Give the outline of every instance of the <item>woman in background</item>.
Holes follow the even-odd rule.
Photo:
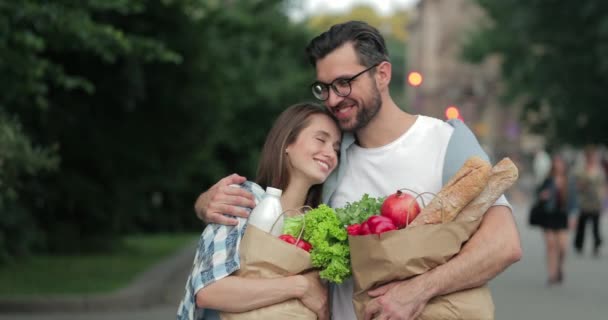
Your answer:
[[[548,281],[549,286],[562,283],[564,276],[564,263],[568,240],[568,230],[575,222],[574,218],[570,215],[576,212],[576,191],[574,187],[573,181],[569,178],[566,164],[560,155],[553,155],[551,169],[547,177],[538,189],[538,198],[543,202],[545,213],[543,221],[541,221],[540,226],[542,228],[546,247],[546,254]]]
[[[585,233],[587,222],[591,221],[594,241],[593,252],[594,256],[599,256],[599,252],[602,242],[600,230],[600,213],[602,209],[602,202],[605,189],[606,180],[597,151],[594,146],[588,146],[585,150],[584,165],[576,175],[576,182],[580,207],[580,213],[577,223],[574,246],[578,254],[582,253],[584,247]]]

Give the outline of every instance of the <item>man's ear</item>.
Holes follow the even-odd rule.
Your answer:
[[[391,80],[392,71],[392,67],[391,63],[387,61],[383,61],[377,66],[376,71],[376,78],[377,84],[380,90],[381,89],[388,88],[389,85]]]

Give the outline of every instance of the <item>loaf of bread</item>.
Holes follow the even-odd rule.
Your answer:
[[[509,188],[514,184],[518,177],[518,170],[514,163],[508,158],[504,158],[493,167],[487,184],[481,193],[472,201],[467,205],[462,210],[457,216],[455,220],[458,221],[475,220],[481,217],[486,212],[489,207],[493,205],[498,198]]]
[[[420,213],[408,226],[409,227],[426,224],[436,224],[444,222],[452,221],[457,214],[470,202],[480,194],[486,185],[488,181],[492,167],[487,161],[475,156],[468,159],[455,175],[445,184],[435,198],[430,202],[428,206],[424,207]]]

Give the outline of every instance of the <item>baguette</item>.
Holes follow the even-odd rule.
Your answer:
[[[504,192],[514,184],[518,177],[518,170],[514,163],[508,158],[504,158],[492,168],[490,177],[486,186],[480,194],[464,208],[462,210],[455,219],[457,221],[475,220],[480,218],[495,202]]]
[[[428,206],[424,207],[420,213],[408,226],[409,227],[426,224],[436,224],[444,222],[452,221],[457,214],[471,201],[480,194],[487,183],[490,175],[491,165],[479,157],[475,156],[469,158],[459,170],[442,188],[435,198],[430,202]]]

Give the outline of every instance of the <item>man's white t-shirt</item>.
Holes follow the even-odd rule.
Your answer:
[[[419,115],[411,128],[393,142],[377,148],[363,148],[354,144],[347,150],[348,164],[343,177],[331,199],[330,205],[335,208],[340,208],[345,206],[347,202],[357,201],[366,193],[373,197],[383,197],[393,193],[402,188],[407,188],[419,193],[426,192],[438,192],[442,186],[443,164],[448,143],[454,128],[450,125],[437,119]]]
[[[347,154],[348,164],[345,172],[328,204],[334,208],[340,208],[345,206],[347,202],[353,202],[358,200],[366,193],[373,197],[383,197],[393,193],[399,189],[406,188],[418,193],[427,192],[438,193],[443,185],[442,181],[445,156],[449,141],[454,129],[450,124],[434,118],[418,115],[416,120],[410,129],[394,141],[384,146],[376,148],[363,148],[354,144],[346,150]],[[353,282],[351,277],[340,285],[332,286],[331,302],[333,319],[340,320],[345,319],[356,319],[352,303],[353,291]],[[508,204],[505,198],[501,197],[496,204]],[[427,205],[433,195],[425,197]]]

